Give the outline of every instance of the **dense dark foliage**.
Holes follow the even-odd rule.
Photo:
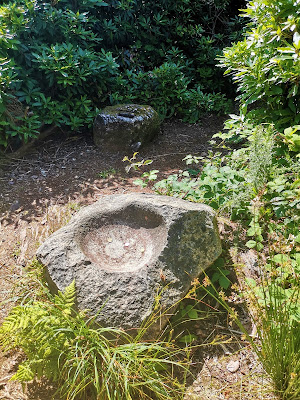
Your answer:
[[[196,122],[204,111],[222,112],[228,108],[229,103],[226,97],[231,94],[228,82],[222,78],[222,72],[215,68],[215,59],[224,47],[239,37],[241,29],[240,19],[236,16],[244,1],[240,0],[163,0],[159,1],[113,0],[106,2],[99,0],[54,0],[50,1],[32,0],[4,1],[0,11],[0,125],[0,145],[6,146],[13,136],[23,141],[38,133],[42,123],[53,124],[77,130],[91,125],[97,108],[110,103],[129,102],[147,103],[155,107],[163,117],[176,115],[190,122]]]

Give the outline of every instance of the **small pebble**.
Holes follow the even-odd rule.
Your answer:
[[[20,208],[20,204],[19,200],[17,200],[13,202],[10,208],[11,211],[15,211],[19,209]]]
[[[227,365],[226,367],[229,372],[233,373],[237,372],[240,366],[240,365],[239,361],[230,361]]]

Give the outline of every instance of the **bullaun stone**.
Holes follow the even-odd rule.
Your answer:
[[[63,290],[75,279],[79,309],[87,309],[90,315],[97,314],[97,320],[101,325],[133,329],[140,327],[152,313],[154,303],[160,293],[160,304],[163,310],[171,309],[188,292],[192,281],[216,260],[221,253],[221,247],[215,215],[212,209],[208,206],[166,196],[147,194],[130,194],[105,196],[95,203],[80,210],[68,224],[51,235],[38,250],[37,257],[46,267],[47,276],[50,286],[54,291]],[[166,317],[160,321],[160,328],[168,321]]]
[[[97,147],[110,151],[136,151],[145,144],[149,142],[159,133],[160,123],[160,119],[158,114],[152,107],[145,105],[128,104],[126,105],[122,105],[108,106],[97,115],[94,122],[93,133],[94,142]]]

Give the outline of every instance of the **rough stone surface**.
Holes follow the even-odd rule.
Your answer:
[[[96,314],[102,308],[97,318],[102,325],[120,327],[127,329],[139,327],[152,312],[155,297],[162,289],[161,304],[164,309],[171,307],[189,291],[191,281],[210,265],[221,254],[221,247],[215,215],[211,207],[165,196],[142,194],[106,196],[90,206],[84,208],[65,226],[50,236],[38,250],[37,257],[47,268],[47,278],[53,290],[62,290],[75,279],[76,283],[78,308],[90,310],[90,314]],[[167,321],[163,320],[162,325]]]
[[[131,150],[136,151],[142,146],[152,140],[159,131],[160,121],[159,115],[157,113],[151,106],[130,104],[128,105],[118,105],[106,107],[95,119],[93,129],[93,135],[95,144],[100,148],[104,148],[110,151],[116,151]]]

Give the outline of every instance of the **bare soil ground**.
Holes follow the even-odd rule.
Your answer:
[[[60,133],[52,137],[21,159],[0,159],[0,323],[17,300],[20,293],[15,289],[24,276],[24,268],[29,260],[33,258],[39,244],[54,231],[64,224],[80,207],[91,203],[108,194],[151,191],[134,185],[135,173],[126,174],[122,160],[124,155],[131,156],[133,154],[109,153],[94,146],[90,136],[67,136]],[[240,341],[240,333],[228,332],[228,327],[220,326],[207,326],[208,331],[212,329],[219,334],[224,333],[239,337],[234,346],[230,344],[221,346],[215,351],[210,350],[202,360],[196,361],[194,367],[197,378],[190,387],[186,398],[192,400],[227,400],[274,399],[261,366],[247,344]],[[158,169],[163,176],[184,168],[182,158],[188,154],[205,156],[211,148],[209,141],[212,135],[222,129],[224,119],[216,116],[207,116],[201,125],[190,125],[177,121],[165,123],[161,134],[155,141],[140,151],[139,157],[143,159],[153,159],[152,169]],[[24,391],[19,383],[8,381],[16,370],[21,355],[16,353],[4,354],[0,353],[0,399],[50,400],[54,389],[46,382],[36,382],[27,386]],[[207,334],[199,324],[199,336]]]

